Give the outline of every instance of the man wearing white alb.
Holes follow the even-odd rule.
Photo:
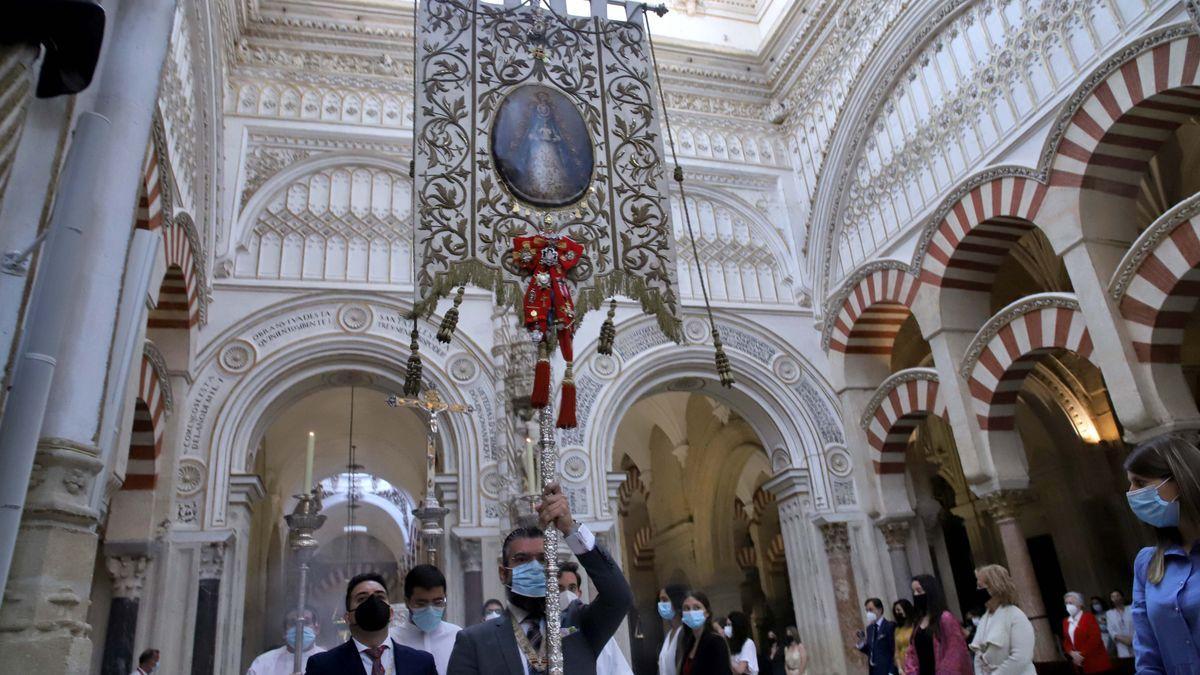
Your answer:
[[[758,675],[759,669],[756,646],[750,637],[751,629],[749,619],[743,612],[735,611],[730,613],[726,620],[724,631],[726,637],[729,641],[729,646],[732,672],[736,675]]]
[[[294,651],[298,641],[302,647],[302,669],[311,656],[326,651],[315,644],[319,631],[316,615],[311,608],[306,608],[304,612],[305,624],[298,640],[296,630],[297,610],[292,610],[286,614],[283,626],[284,645],[266,652],[255,658],[247,671],[247,675],[292,675],[294,671]]]
[[[435,566],[423,564],[412,568],[405,577],[404,592],[409,621],[393,629],[392,636],[397,643],[415,649],[428,652],[433,655],[438,675],[446,675],[449,661],[456,637],[461,627],[443,620],[447,605],[446,580],[441,571]]]
[[[1133,644],[1134,632],[1132,609],[1126,604],[1125,597],[1121,591],[1115,589],[1109,596],[1114,608],[1106,612],[1107,627],[1115,647],[1117,658],[1134,658]]]

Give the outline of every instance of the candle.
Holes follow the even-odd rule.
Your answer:
[[[536,465],[534,448],[531,437],[526,437],[525,465],[525,469],[527,488],[527,494],[538,494],[536,478]]]
[[[306,453],[305,470],[303,487],[302,492],[307,493],[312,489],[315,446],[315,433],[311,431],[308,433]]]

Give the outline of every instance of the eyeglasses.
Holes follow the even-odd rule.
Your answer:
[[[423,609],[431,606],[440,609],[445,609],[447,606],[447,602],[446,598],[441,598],[431,601],[421,600],[409,602],[409,607],[412,609]]]
[[[529,553],[519,552],[511,555],[509,560],[510,562],[510,566],[514,568],[518,566],[529,562],[533,560],[537,560],[545,565],[545,557],[544,553],[535,555]]]

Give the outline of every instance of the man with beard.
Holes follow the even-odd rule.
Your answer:
[[[389,623],[392,616],[392,608],[388,601],[388,593],[384,578],[377,573],[369,572],[354,577],[348,582],[345,601],[346,611],[345,617],[351,634],[351,639],[329,651],[311,656],[307,662],[306,675],[342,675],[356,673],[367,675],[437,675],[433,656],[427,652],[415,650],[397,643],[389,637]]]
[[[504,541],[499,576],[507,591],[510,608],[499,617],[459,632],[449,663],[448,675],[543,675],[548,672],[547,641],[543,639],[546,586],[545,558],[543,534],[539,528],[517,528]],[[552,525],[565,535],[564,539],[590,577],[598,594],[594,601],[578,608],[572,628],[566,630],[561,642],[565,673],[572,675],[595,675],[597,658],[624,618],[632,603],[632,594],[628,583],[611,557],[596,545],[594,536],[587,527],[577,523],[571,515],[568,501],[558,485],[550,485],[545,491],[537,512],[542,527]]]

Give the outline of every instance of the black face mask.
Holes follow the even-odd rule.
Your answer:
[[[915,612],[919,615],[924,615],[927,609],[927,597],[923,594],[918,595],[914,595],[913,602]]]
[[[359,605],[354,611],[355,622],[363,631],[374,632],[386,628],[390,619],[391,607],[382,596],[373,595]]]
[[[976,591],[976,600],[977,604],[982,605],[986,605],[991,598],[990,591],[985,588],[978,588]]]
[[[506,589],[506,594],[509,601],[510,605],[515,606],[525,611],[533,618],[541,618],[545,612],[545,598],[532,598],[515,593],[510,589]]]

